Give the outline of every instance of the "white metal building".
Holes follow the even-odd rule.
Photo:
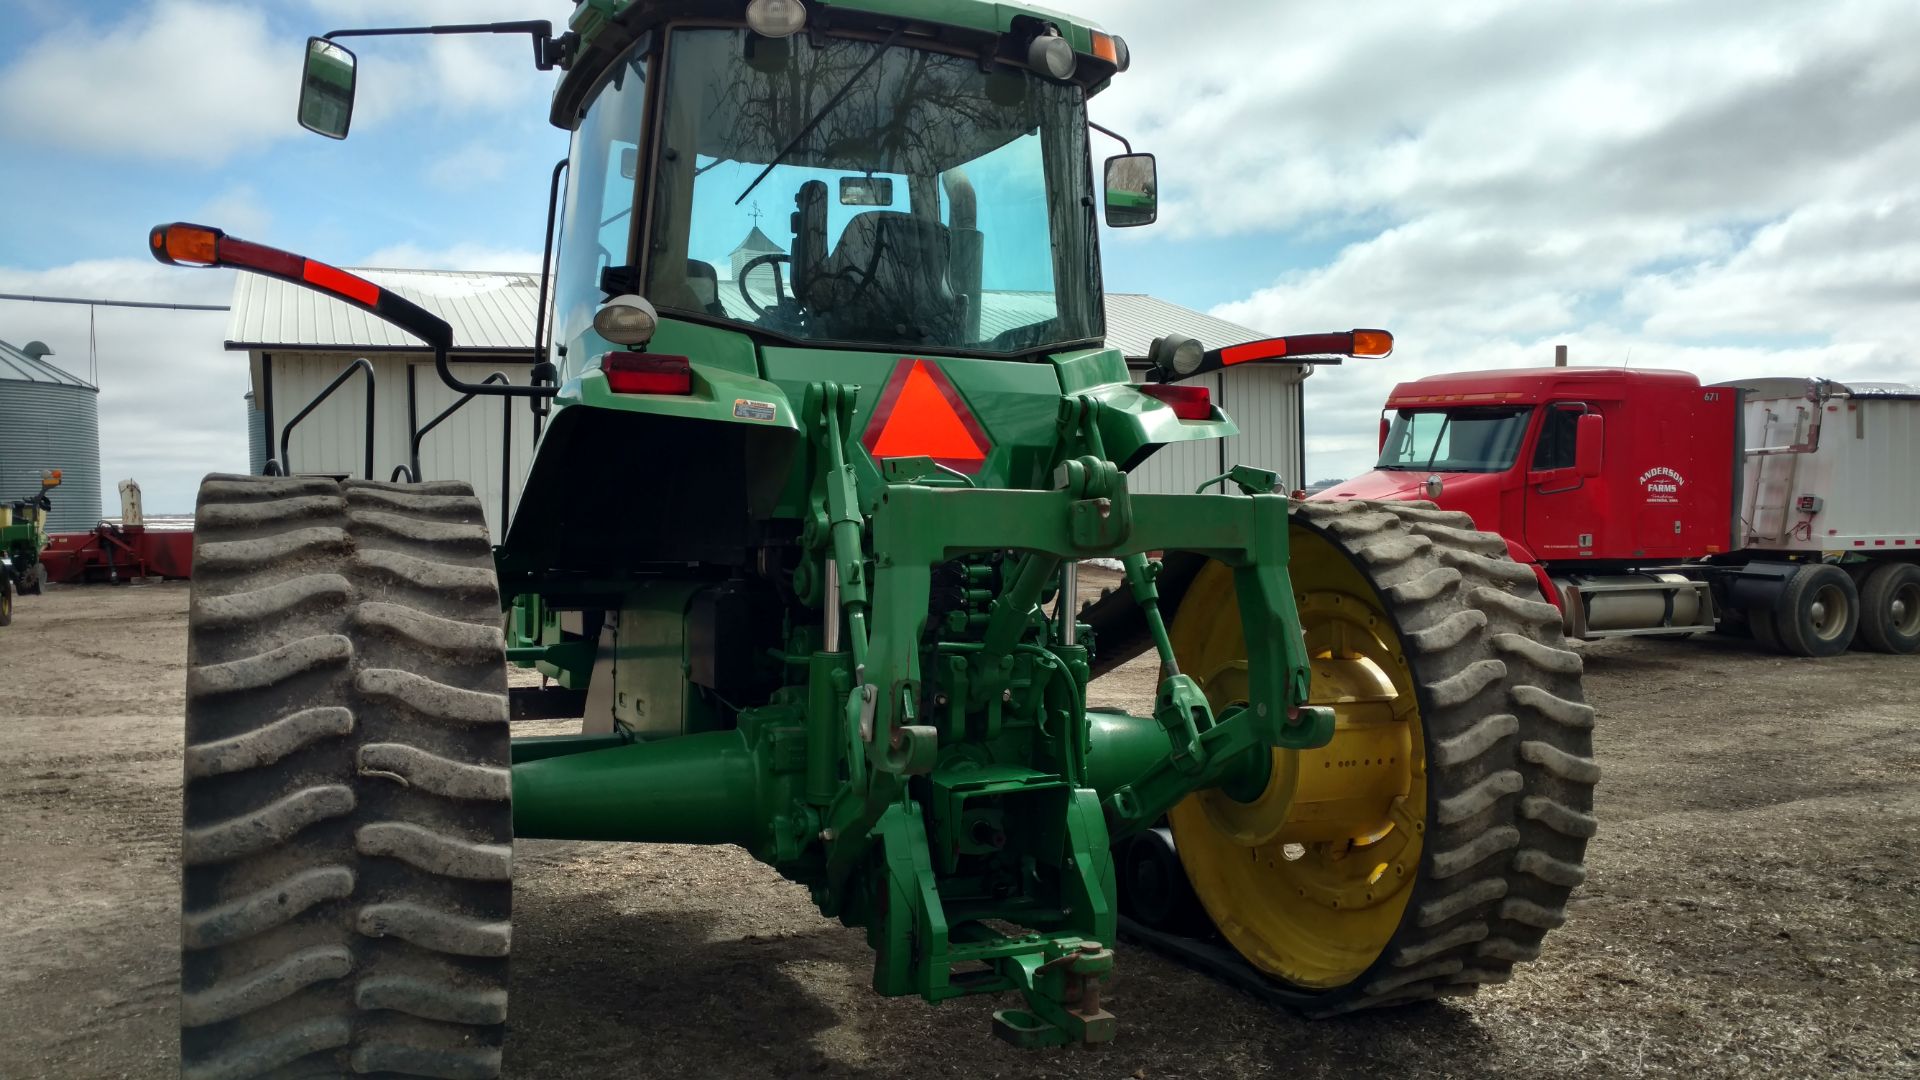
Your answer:
[[[254,460],[275,459],[294,472],[361,475],[365,469],[365,377],[354,374],[288,434],[281,450],[283,429],[326,385],[357,359],[365,357],[374,374],[373,476],[384,480],[409,460],[409,435],[458,399],[434,374],[430,350],[373,316],[303,288],[243,272],[237,276],[226,347],[249,353],[254,420]],[[1199,379],[1242,430],[1232,439],[1170,445],[1133,473],[1133,490],[1186,493],[1237,463],[1274,469],[1291,489],[1303,483],[1302,383],[1312,366],[1259,363]],[[469,382],[499,371],[516,383],[527,382],[538,297],[537,274],[360,269],[354,271],[443,317],[453,327],[455,372]],[[501,455],[506,415],[513,416],[507,497],[512,504],[531,459],[534,424],[524,401],[488,398],[471,401],[423,438],[420,457],[425,478],[469,480],[483,501],[493,535],[500,535]],[[1124,352],[1138,379],[1146,370],[1145,356],[1153,338],[1177,331],[1213,349],[1270,335],[1141,294],[1107,295],[1108,342]]]

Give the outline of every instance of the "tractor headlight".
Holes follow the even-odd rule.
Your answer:
[[[806,10],[800,0],[751,0],[746,10],[746,22],[753,32],[767,38],[784,38],[799,32],[806,24]]]
[[[1056,33],[1047,33],[1034,39],[1029,48],[1029,64],[1032,68],[1057,80],[1068,80],[1074,73],[1077,66],[1077,57],[1068,41]]]
[[[649,301],[637,295],[625,294],[611,299],[594,315],[593,324],[595,331],[609,342],[630,347],[644,347],[651,339],[657,327],[657,313]]]
[[[1205,350],[1198,340],[1184,335],[1172,334],[1154,340],[1149,348],[1148,359],[1161,373],[1163,382],[1191,375],[1201,367],[1205,357]]]

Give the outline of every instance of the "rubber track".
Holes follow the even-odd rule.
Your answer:
[[[1564,923],[1569,893],[1584,879],[1584,848],[1596,828],[1591,797],[1600,772],[1592,757],[1593,712],[1582,700],[1579,656],[1565,647],[1558,610],[1539,600],[1533,573],[1506,558],[1504,540],[1475,530],[1469,517],[1424,503],[1296,502],[1293,519],[1338,543],[1377,586],[1407,648],[1427,736],[1428,798],[1422,868],[1402,924],[1373,966],[1345,988],[1312,993],[1295,990],[1262,975],[1217,939],[1182,938],[1128,922],[1127,935],[1259,996],[1320,1016],[1471,993],[1479,986],[1508,981],[1514,964],[1537,958],[1544,933]]]
[[[202,484],[189,643],[185,810],[182,839],[182,1075],[193,1080],[231,1080],[268,1075],[385,1075],[489,1078],[499,1076],[510,939],[511,816],[503,652],[497,593],[481,508],[465,485],[389,485],[310,478],[213,477]]]

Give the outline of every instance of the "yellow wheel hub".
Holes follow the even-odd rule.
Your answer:
[[[1336,710],[1335,734],[1329,746],[1309,751],[1275,750],[1269,784],[1253,802],[1240,802],[1219,789],[1193,794],[1171,812],[1170,820],[1181,861],[1202,904],[1229,942],[1256,967],[1302,988],[1331,989],[1353,981],[1377,959],[1402,920],[1420,862],[1426,803],[1424,747],[1412,677],[1396,632],[1371,584],[1336,546],[1318,533],[1294,528],[1290,569],[1312,669],[1310,702]],[[1231,570],[1214,562],[1201,570],[1183,599],[1170,632],[1180,668],[1202,686],[1216,712],[1247,697],[1247,657]]]

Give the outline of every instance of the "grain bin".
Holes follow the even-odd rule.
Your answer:
[[[97,388],[46,360],[52,351],[37,340],[19,348],[0,340],[0,501],[11,503],[37,494],[44,471],[56,468],[62,471],[62,483],[50,496],[53,505],[46,526],[48,532],[90,531],[102,518]]]

